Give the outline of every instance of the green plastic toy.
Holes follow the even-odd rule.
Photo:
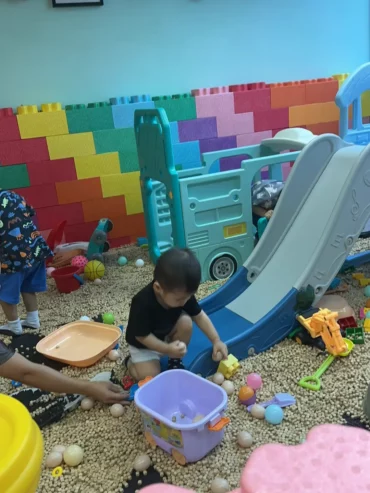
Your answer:
[[[298,384],[302,387],[309,390],[316,391],[320,390],[321,386],[321,382],[320,378],[337,358],[337,357],[333,355],[329,355],[318,369],[313,375],[304,377],[300,380]],[[339,357],[344,357],[348,356],[354,347],[354,343],[348,339],[343,339],[346,343],[347,347],[347,352],[341,353]]]
[[[104,324],[113,325],[115,322],[115,318],[113,314],[109,312],[105,312],[102,317],[103,321]]]

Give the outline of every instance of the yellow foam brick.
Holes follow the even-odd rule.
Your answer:
[[[54,112],[46,112],[22,114],[17,115],[17,117],[21,138],[24,139],[53,136],[67,134],[69,133],[65,111],[56,111]]]
[[[337,74],[332,76],[333,79],[337,80],[339,84],[339,88],[340,88],[342,84],[343,84],[350,74],[348,73],[345,73],[341,74]]]
[[[104,198],[109,197],[123,195],[125,196],[127,214],[129,215],[139,213],[143,211],[139,177],[139,172],[131,172],[122,174],[101,176],[101,181],[103,196]]]
[[[47,137],[47,143],[49,151],[50,159],[60,159],[64,158],[94,155],[96,153],[92,131],[87,133],[74,134],[66,135],[62,135]],[[57,113],[44,113],[47,115],[59,114]]]
[[[362,116],[365,117],[369,117],[370,115],[370,91],[367,91],[363,93],[361,97],[362,111]]]
[[[141,193],[139,191],[139,194],[125,194],[126,210],[127,214],[129,215],[141,213],[143,212],[143,206]]]
[[[99,177],[105,175],[115,175],[120,173],[120,163],[119,156],[118,152],[108,153],[95,155],[75,157],[75,164],[77,176],[78,179],[90,178],[95,177]]]

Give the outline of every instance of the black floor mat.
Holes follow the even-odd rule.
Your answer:
[[[34,363],[43,364],[52,368],[59,371],[67,365],[63,363],[49,359],[45,357],[41,354],[36,351],[36,346],[39,341],[44,338],[39,334],[31,334],[27,333],[19,336],[14,336],[10,345],[10,347],[15,351],[16,349],[18,353],[25,357],[30,361]]]
[[[131,480],[127,482],[128,486],[123,488],[122,493],[133,493],[153,484],[164,483],[164,478],[161,477],[158,471],[157,472],[152,465],[146,472],[148,474],[139,473],[139,476],[136,476],[136,472],[133,470],[131,474],[132,478]],[[141,482],[139,485],[139,481]]]
[[[80,401],[78,395],[71,394],[63,396],[59,396],[33,388],[26,388],[13,393],[11,396],[21,402],[29,411],[31,415],[40,428],[44,428],[46,426],[59,421],[61,419],[69,412],[75,409],[78,405]]]
[[[349,426],[356,427],[363,429],[367,431],[370,431],[370,425],[368,421],[364,419],[359,417],[355,417],[347,413],[344,413],[342,417],[346,421],[345,426]]]

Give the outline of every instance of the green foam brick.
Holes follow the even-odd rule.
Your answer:
[[[122,129],[107,130],[97,131],[93,133],[96,151],[97,154],[113,152],[117,152],[128,153],[128,154],[137,152],[136,147],[135,133],[133,128],[126,128]]]
[[[136,150],[133,152],[119,152],[119,156],[120,166],[121,173],[125,173],[139,171],[139,164],[137,151]]]
[[[153,99],[156,108],[164,108],[166,112],[169,121],[172,122],[176,121],[196,119],[196,109],[195,98],[189,94],[185,94],[181,95],[175,95],[171,97],[170,96],[154,97]]]
[[[92,132],[102,130],[114,129],[113,115],[111,106],[95,107],[90,107],[90,104],[88,108],[74,109],[70,109],[66,111],[66,114],[69,132],[74,134],[75,133]]]
[[[30,185],[29,177],[27,169],[26,164],[19,164],[21,165],[7,166],[0,166],[0,188],[7,189],[11,189],[29,187]]]

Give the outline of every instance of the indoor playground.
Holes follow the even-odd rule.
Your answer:
[[[0,82],[0,195],[0,248],[0,488],[2,493],[328,493],[370,490],[370,417],[370,12],[368,0],[342,1],[244,0],[190,0],[129,2],[125,0],[46,0],[0,3],[0,44],[7,47]],[[154,265],[172,247],[191,249],[199,262],[202,280],[196,297],[228,349],[228,358],[223,360],[194,322],[190,343],[184,346],[183,369],[168,369],[168,356],[156,353],[162,372],[135,381],[130,372],[126,331],[133,297],[153,280]],[[17,320],[10,318],[5,286],[21,272],[26,280],[35,267],[29,259],[49,248],[45,263],[37,261],[48,290],[37,295],[38,308],[29,309],[32,291],[25,289]],[[26,370],[23,382],[11,375],[18,358],[55,371],[54,378],[33,385]],[[87,386],[119,389],[126,401],[106,404],[80,391]],[[62,393],[56,382],[64,375],[79,383],[79,393]]]

